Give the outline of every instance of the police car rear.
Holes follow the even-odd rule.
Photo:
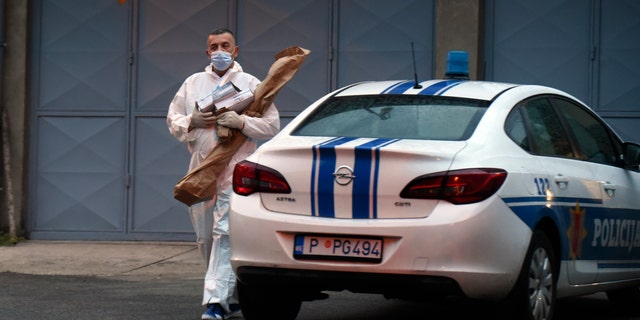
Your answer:
[[[506,130],[507,118],[514,123],[513,106],[531,97],[550,96],[574,99],[560,91],[544,87],[450,79],[420,82],[408,81],[365,82],[342,88],[322,98],[305,110],[277,135],[235,168],[230,222],[233,266],[239,280],[238,287],[244,316],[255,320],[264,309],[276,305],[285,319],[295,319],[301,302],[323,298],[326,290],[379,293],[388,297],[405,298],[458,295],[491,301],[509,301],[517,313],[532,319],[547,319],[553,316],[557,285],[560,280],[563,295],[585,294],[584,285],[577,291],[559,271],[567,268],[568,222],[552,193],[557,190],[547,182],[553,179],[543,159],[514,141],[518,130]],[[578,175],[572,184],[590,186],[589,180]],[[581,198],[591,199],[594,188],[585,187]],[[640,269],[628,273],[627,279],[640,279]]]

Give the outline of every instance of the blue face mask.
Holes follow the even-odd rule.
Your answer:
[[[227,70],[233,61],[231,54],[225,51],[216,51],[210,54],[211,62],[216,70],[222,71]]]

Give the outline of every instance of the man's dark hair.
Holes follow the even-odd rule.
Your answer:
[[[218,35],[226,33],[229,33],[235,40],[235,36],[234,34],[230,29],[224,28],[218,28],[220,29],[216,29],[211,32],[210,35]]]

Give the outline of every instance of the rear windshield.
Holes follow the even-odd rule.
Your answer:
[[[468,139],[478,124],[488,105],[488,101],[442,97],[415,95],[373,95],[363,96],[333,97],[320,106],[304,120],[291,134],[298,136],[332,136],[378,138],[416,139],[429,140],[444,140],[455,141]]]

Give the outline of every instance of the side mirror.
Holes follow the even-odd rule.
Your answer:
[[[640,145],[635,143],[625,142],[623,145],[623,153],[625,168],[636,171],[640,171]]]

